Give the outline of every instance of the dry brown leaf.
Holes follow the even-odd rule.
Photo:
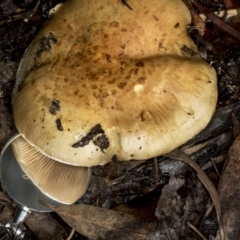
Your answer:
[[[222,207],[222,220],[225,230],[226,240],[240,239],[240,227],[239,223],[240,215],[239,201],[240,197],[240,143],[240,134],[235,140],[229,151],[228,158],[225,164],[220,180],[218,187],[219,196],[221,201]]]
[[[225,240],[225,237],[223,225],[221,219],[221,205],[219,197],[216,189],[213,184],[205,173],[200,167],[199,165],[192,160],[189,156],[182,152],[178,150],[175,150],[167,154],[165,154],[165,156],[170,158],[180,160],[185,162],[189,164],[197,173],[197,175],[200,181],[201,181],[208,191],[210,195],[215,206],[216,211],[218,219],[221,236],[222,240]]]
[[[57,213],[66,223],[80,233],[89,238],[93,240],[106,240],[104,239],[111,240],[137,240],[135,239],[141,240],[146,239],[147,234],[151,231],[154,230],[157,225],[157,221],[149,221],[145,219],[129,214],[118,211],[101,208],[90,205],[80,204],[76,204],[74,205],[62,205],[57,207],[46,205],[51,209]]]

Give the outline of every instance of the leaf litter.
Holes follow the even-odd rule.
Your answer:
[[[239,7],[237,0],[224,0],[225,6],[222,1],[186,1],[191,7],[195,15],[194,25],[190,26],[190,33],[198,44],[204,58],[216,68],[219,79],[219,93],[218,110],[207,128],[186,144],[171,156],[180,160],[172,160],[168,157],[161,156],[154,160],[126,163],[119,165],[110,165],[95,167],[91,185],[88,191],[78,204],[61,209],[55,209],[64,219],[67,223],[83,234],[81,224],[87,222],[82,218],[78,208],[84,208],[85,213],[92,208],[91,215],[100,210],[103,216],[95,216],[95,221],[102,225],[106,232],[111,232],[117,240],[118,227],[113,227],[114,231],[106,230],[109,223],[104,224],[103,217],[108,212],[113,219],[117,211],[108,209],[132,202],[153,194],[160,196],[156,209],[156,213],[159,223],[155,222],[155,228],[147,229],[141,236],[147,236],[147,231],[149,231],[148,239],[153,232],[164,233],[163,239],[197,239],[201,238],[187,226],[189,222],[198,229],[203,229],[204,223],[211,222],[202,215],[206,210],[203,203],[209,202],[204,184],[209,188],[214,201],[218,218],[220,214],[219,200],[212,184],[208,182],[208,176],[218,186],[218,178],[214,179],[211,176],[214,166],[221,171],[222,166],[237,130],[232,133],[232,113],[239,119],[240,111],[240,86],[238,77],[240,73],[239,66],[239,44],[232,37],[232,28],[223,33],[226,24],[231,26],[239,32],[240,26],[238,16],[228,19],[224,16],[219,19],[213,12],[232,7]],[[223,170],[218,187],[223,216],[228,216],[220,222],[220,230],[216,236],[217,229],[213,229],[213,234],[205,235],[205,238],[219,239],[223,231],[221,225],[223,223],[227,238],[231,231],[236,237],[239,230],[236,220],[238,206],[234,205],[229,208],[227,207],[231,200],[239,199],[237,189],[237,157],[236,148],[232,147],[228,154],[228,160]],[[30,28],[30,35],[20,34],[21,38],[13,37],[11,42],[5,40],[12,37],[14,30],[1,38],[1,57],[3,68],[8,65],[15,66],[19,60],[23,51],[35,33],[36,28],[31,28],[31,22],[33,26],[41,17],[43,8],[37,11],[31,4],[31,8],[36,12],[32,16],[25,5],[23,15],[29,17],[29,23],[20,24],[24,33]],[[12,74],[7,82],[8,76],[4,77],[0,84],[2,95],[0,104],[5,113],[1,115],[1,123],[4,128],[4,136],[0,146],[15,130],[12,124],[9,95],[12,85]],[[1,33],[4,33],[4,27],[9,21],[12,27],[17,21],[21,21],[21,17],[13,18],[13,23],[7,19],[9,15],[15,17],[14,8],[10,3],[10,9],[0,20]],[[189,168],[189,162],[191,166],[194,161],[206,170],[205,175]],[[135,214],[127,213],[123,219],[127,224],[129,220],[142,219]],[[200,16],[200,11],[212,21],[203,21]],[[17,51],[16,45],[20,45],[20,52]],[[174,223],[174,217],[180,221]],[[205,8],[198,8],[201,3]],[[200,183],[196,176],[201,176]],[[239,128],[235,123],[233,129]],[[49,4],[56,4],[55,0]],[[128,234],[125,239],[130,239]],[[232,172],[229,178],[228,172]],[[144,219],[145,224],[149,221]],[[16,71],[16,66],[12,71]],[[134,232],[130,234],[139,234]],[[121,209],[120,213],[125,210]]]

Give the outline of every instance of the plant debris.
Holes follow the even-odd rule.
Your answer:
[[[114,240],[116,239],[120,240],[131,239],[135,239],[142,240],[146,239],[147,234],[151,231],[156,227],[157,223],[156,221],[150,221],[136,216],[131,214],[125,213],[119,211],[111,210],[106,209],[89,205],[81,204],[68,206],[62,205],[57,207],[46,205],[51,209],[60,215],[71,227],[75,229],[82,234],[93,240],[102,239]]]
[[[222,220],[224,227],[226,235],[226,240],[239,239],[240,237],[240,229],[239,225],[240,213],[239,205],[240,191],[240,173],[239,175],[240,169],[240,134],[235,140],[229,151],[227,160],[226,161],[219,181],[218,190],[222,207]]]

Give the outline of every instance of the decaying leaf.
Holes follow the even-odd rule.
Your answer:
[[[218,187],[219,196],[221,201],[222,207],[222,220],[225,230],[226,240],[240,239],[240,227],[239,223],[240,215],[239,201],[240,197],[240,183],[239,185],[240,179],[240,134],[235,140],[229,151],[228,158],[225,163]]]
[[[141,240],[146,239],[148,232],[154,230],[157,224],[157,221],[151,221],[135,216],[131,214],[125,213],[118,211],[101,208],[90,205],[80,204],[79,205],[62,205],[57,207],[49,206],[52,210],[56,212],[64,221],[77,231],[87,237],[93,240],[127,240]]]
[[[223,225],[221,219],[221,205],[219,197],[217,192],[214,186],[205,173],[200,167],[200,166],[193,161],[192,160],[189,156],[182,152],[178,150],[176,150],[164,155],[166,156],[173,159],[177,159],[188,163],[197,173],[197,175],[200,181],[201,181],[208,191],[210,195],[215,206],[216,211],[219,224],[219,227],[221,235],[222,240],[226,239],[225,238],[224,230]]]
[[[165,239],[169,240],[190,239],[197,239],[199,234],[194,231],[189,227],[189,223],[197,228],[199,228],[203,215],[206,210],[207,204],[209,197],[206,189],[203,185],[197,178],[195,173],[193,172],[186,171],[186,177],[182,176],[175,176],[171,177],[168,183],[163,187],[161,195],[159,199],[155,214],[160,222],[157,227],[154,231],[149,233],[147,240]]]
[[[196,234],[188,225],[188,223],[190,223],[198,229],[199,229],[200,224],[204,214],[206,211],[207,207],[207,203],[209,199],[209,196],[206,189],[196,176],[196,174],[195,173],[191,171],[188,178],[188,192],[186,201],[183,210],[182,224],[181,231],[181,235],[182,239],[194,239],[196,238]]]
[[[186,193],[187,185],[187,181],[185,178],[177,177],[171,177],[168,184],[164,186],[161,196],[159,200],[155,215],[156,215],[159,221],[158,227],[148,235],[147,240],[163,239],[174,240],[178,240],[180,235],[182,222],[183,208],[185,202],[187,191]]]

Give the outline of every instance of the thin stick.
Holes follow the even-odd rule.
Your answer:
[[[207,238],[205,238],[199,230],[193,225],[189,222],[187,222],[187,226],[189,227],[200,236],[203,240],[207,240]]]
[[[238,15],[238,13],[237,9],[228,9],[230,10],[225,10],[217,12],[214,12],[214,14],[215,14],[219,17],[225,17],[227,18]],[[208,18],[203,14],[199,14],[200,18],[204,21],[208,20]]]
[[[211,161],[214,168],[218,176],[219,178],[220,176],[220,174],[216,166],[215,162],[213,158],[211,158]]]
[[[67,239],[65,240],[70,240],[73,236],[75,232],[75,228],[72,228],[72,229]]]

